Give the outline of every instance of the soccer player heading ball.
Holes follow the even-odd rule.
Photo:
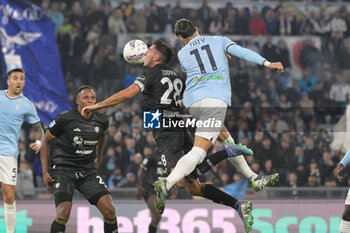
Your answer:
[[[224,122],[227,106],[231,105],[231,90],[228,61],[227,55],[237,56],[242,59],[262,65],[279,72],[283,72],[283,67],[280,62],[272,63],[268,61],[256,53],[248,49],[241,47],[226,37],[216,36],[200,36],[197,29],[190,20],[184,19],[179,19],[175,25],[175,34],[184,46],[178,53],[178,57],[183,71],[187,74],[186,85],[183,101],[185,106],[193,117],[203,121],[213,118],[222,122]],[[185,155],[180,159],[174,169],[166,179],[157,181],[154,186],[157,193],[156,205],[158,210],[162,211],[167,193],[173,185],[185,176],[191,173],[197,165],[203,161],[206,156],[209,149],[214,143],[222,130],[218,127],[211,130],[197,130],[195,134],[194,147]],[[242,155],[253,155],[252,151],[241,145],[235,145],[231,136],[227,134],[225,146],[233,153],[233,157],[241,157],[232,163],[236,163],[243,169],[243,174],[250,171]],[[268,177],[251,177],[252,182],[257,188],[260,184],[269,185],[273,185],[278,178],[278,173]],[[247,232],[251,231],[251,225],[248,219],[241,216]]]

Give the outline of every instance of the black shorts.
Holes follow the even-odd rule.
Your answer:
[[[95,169],[92,169],[88,171],[77,171],[57,170],[53,170],[50,172],[52,177],[55,181],[51,184],[53,191],[55,202],[56,207],[61,203],[67,201],[73,202],[72,201],[75,189],[79,191],[92,205],[96,205],[99,199],[103,196],[110,193],[102,178],[98,174]]]
[[[154,138],[156,143],[158,147],[159,152],[161,156],[161,160],[166,168],[170,171],[170,169],[175,167],[178,160],[184,155],[185,139],[186,138],[187,140],[186,134],[186,130],[184,129],[179,129],[175,130],[172,130],[155,132],[154,134]]]

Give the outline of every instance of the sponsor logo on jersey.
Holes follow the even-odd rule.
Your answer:
[[[92,154],[93,150],[77,150],[76,149],[75,154],[80,154],[87,155]]]
[[[161,126],[161,122],[160,117],[162,113],[159,112],[159,110],[155,111],[145,111],[143,115],[143,125],[145,129],[159,129]]]
[[[84,139],[83,138],[79,136],[75,136],[73,139],[73,146],[82,146],[83,144]]]
[[[91,141],[85,140],[84,143],[84,145],[95,145],[99,142],[97,141]]]
[[[94,128],[96,133],[98,133],[100,130],[101,129],[97,126]]]
[[[75,132],[81,132],[81,129],[80,128],[76,128],[72,130]]]
[[[197,82],[199,83],[211,80],[224,80],[224,77],[221,75],[218,74],[214,75],[204,76],[199,78],[198,76],[194,77],[194,83],[198,83]]]

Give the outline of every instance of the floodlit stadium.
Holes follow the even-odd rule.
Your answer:
[[[350,3],[345,0],[335,1],[187,0],[0,0],[0,184],[0,232],[30,233],[51,232],[84,233],[118,232],[133,233],[220,233],[323,233],[350,232],[350,200],[347,196],[350,183],[350,151],[350,129],[348,125],[350,113]],[[228,104],[218,107],[192,107],[197,103],[189,93],[205,87],[202,99],[217,98]],[[195,162],[190,172],[190,162],[179,163],[176,177],[186,174],[186,179],[171,188],[169,172],[185,153]],[[36,113],[23,112],[27,105],[14,102],[22,97],[33,103],[45,135],[41,135],[34,127]],[[186,37],[177,22],[181,19],[191,20],[197,31]],[[206,157],[200,157],[202,145],[212,142],[212,131],[217,133]],[[158,215],[160,198],[166,196],[164,213]],[[104,108],[93,113],[95,101],[105,103]],[[165,183],[155,193],[152,185],[158,180]],[[84,188],[79,188],[95,170],[93,166],[99,166]],[[160,142],[161,132],[169,132],[167,140]],[[209,44],[211,38],[222,40],[222,52],[220,43]],[[8,162],[8,156],[18,161],[17,166]],[[183,133],[182,137],[172,136],[174,131]],[[23,74],[22,83],[12,78],[13,73],[16,79]],[[215,118],[223,112],[224,121]],[[110,195],[114,203],[104,199]],[[223,123],[229,134],[223,133]],[[192,46],[186,56],[186,47]],[[182,155],[177,159],[174,151]],[[18,132],[10,131],[18,126]]]

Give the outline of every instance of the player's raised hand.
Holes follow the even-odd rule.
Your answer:
[[[41,146],[39,143],[35,142],[33,143],[32,143],[28,146],[33,150],[35,150],[33,151],[37,154],[40,150]]]
[[[269,66],[267,67],[272,70],[276,70],[278,72],[284,72],[284,68],[281,62],[271,62]]]
[[[44,183],[48,191],[52,193],[53,191],[50,185],[50,184],[54,182],[54,180],[48,172],[44,172],[43,175],[43,177]]]
[[[339,163],[337,167],[335,168],[333,172],[334,174],[334,175],[338,181],[342,181],[344,179],[342,178],[344,177],[340,176],[340,172],[344,169],[344,165],[340,163]]]

